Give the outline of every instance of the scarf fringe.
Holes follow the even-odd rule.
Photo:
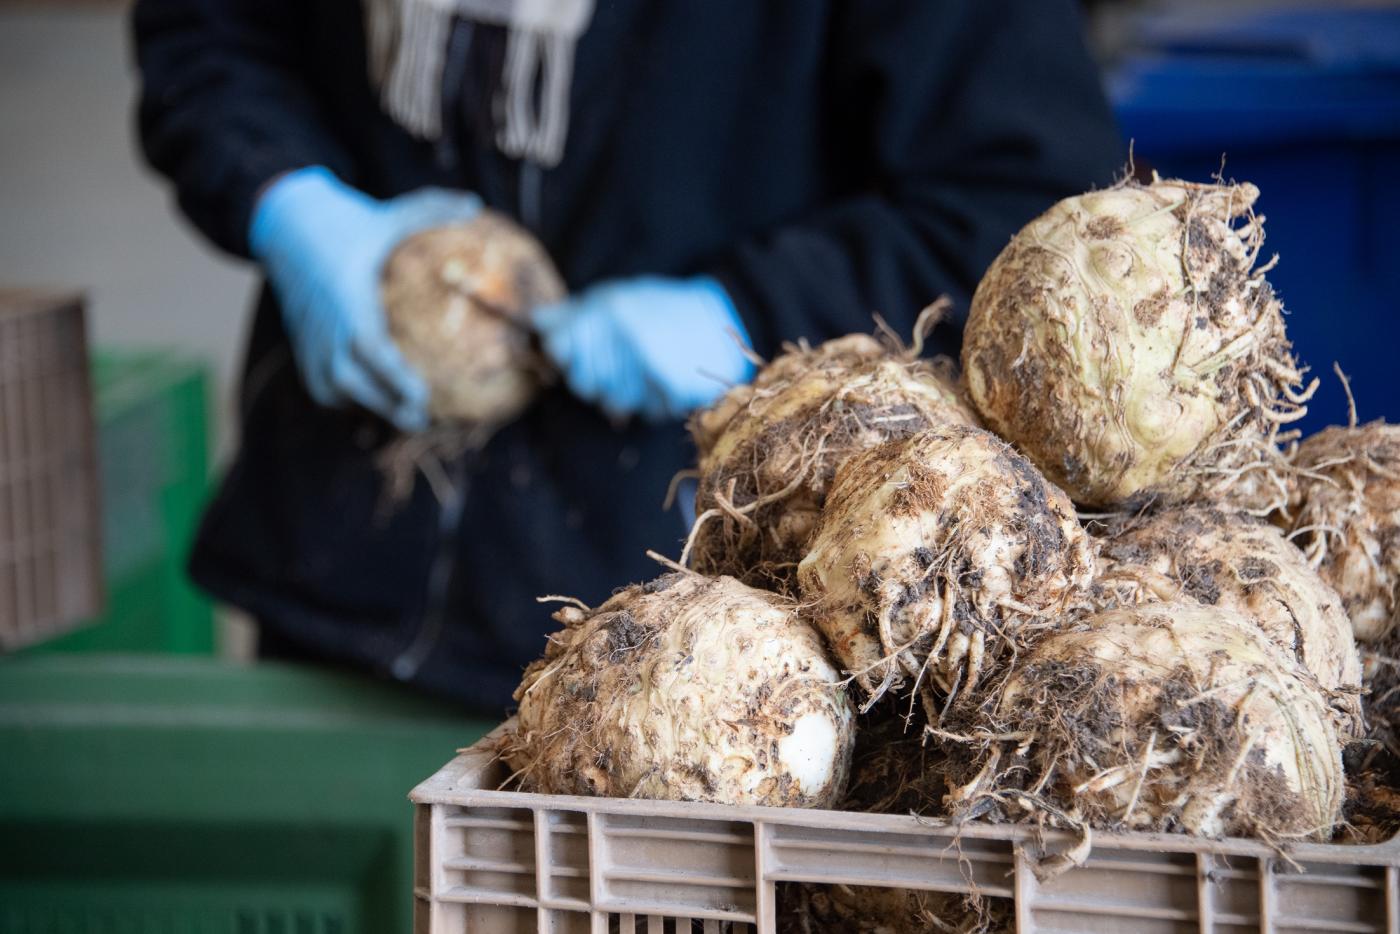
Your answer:
[[[518,0],[366,0],[366,27],[369,43],[369,73],[380,94],[381,106],[398,123],[418,138],[438,139],[442,132],[442,83],[448,42],[456,16],[482,15],[489,21],[507,19],[508,38],[500,91],[493,104],[499,127],[495,143],[503,154],[551,167],[559,163],[566,143],[575,44],[591,16],[592,0],[566,0],[560,4],[562,22],[546,24],[548,17],[541,15],[542,0],[527,0],[517,8],[510,5]]]

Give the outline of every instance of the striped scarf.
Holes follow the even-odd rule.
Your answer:
[[[567,131],[574,47],[592,17],[593,0],[365,0],[370,76],[380,95],[381,105],[394,120],[419,138],[436,139],[442,134],[442,84],[447,48],[456,17],[505,28],[508,36],[499,95],[494,107],[498,116],[496,145],[504,154],[552,168],[562,157]]]

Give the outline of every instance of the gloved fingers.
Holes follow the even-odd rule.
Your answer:
[[[383,417],[404,432],[421,431],[427,427],[427,417],[424,411],[396,400],[393,394],[374,374],[351,363],[347,362],[336,369],[336,388],[342,402],[353,402]]]
[[[376,202],[363,193],[343,183],[324,166],[311,166],[284,173],[271,181],[256,201],[248,231],[248,245],[251,253],[265,264],[281,257],[295,261],[298,254],[314,247],[324,239],[351,236],[363,222],[373,217]]]
[[[634,353],[626,341],[604,318],[579,310],[563,325],[542,333],[542,340],[546,351],[559,367],[571,391],[581,399],[599,405],[612,417],[624,417],[635,413],[645,401],[645,388],[641,373],[636,366]]]
[[[606,347],[575,352],[555,357],[566,383],[573,394],[586,401],[597,404],[604,402],[606,385],[611,366],[606,358],[609,352]],[[570,347],[578,346],[575,341]]]
[[[389,202],[389,209],[396,225],[404,234],[426,228],[469,221],[481,212],[483,205],[481,199],[473,193],[439,188],[424,188],[398,197]]]
[[[577,395],[579,390],[574,385],[585,374],[578,372],[589,368],[589,352],[587,337],[588,323],[582,320],[584,313],[574,302],[564,301],[555,304],[540,306],[532,310],[530,317],[531,324],[540,338],[541,347],[545,354],[555,365]],[[591,379],[585,377],[584,384],[591,383]]]
[[[532,327],[539,332],[541,337],[548,337],[567,328],[568,322],[576,314],[574,304],[570,301],[557,301],[547,305],[538,305],[529,312],[529,321]]]
[[[713,404],[729,390],[740,382],[730,378],[736,371],[728,366],[729,373],[721,374],[709,369],[697,366],[684,379],[678,380],[672,395],[675,405],[687,411]]]
[[[648,404],[642,412],[650,420],[660,421],[685,418],[694,410],[713,404],[734,386],[751,378],[753,365],[730,335],[699,331],[683,335],[652,334],[639,342],[642,369],[646,375]],[[682,348],[683,353],[676,353],[676,343]],[[658,335],[663,342],[657,343]]]
[[[280,293],[285,325],[295,362],[304,387],[313,401],[324,407],[334,407],[340,400],[332,384],[331,373],[333,361],[344,338],[337,333],[334,318],[310,313],[322,299],[314,290],[296,289]]]
[[[354,403],[387,418],[393,410],[392,400],[386,389],[361,368],[347,358],[340,358],[332,365],[330,377],[336,404]]]
[[[652,423],[684,419],[694,410],[713,403],[727,388],[716,382],[710,383],[701,374],[692,379],[677,378],[674,374],[667,383],[649,379],[645,392],[645,402],[641,409],[642,416]]]
[[[356,397],[358,401],[384,416],[404,431],[417,431],[427,427],[429,390],[422,378],[403,358],[387,333],[361,333],[350,344],[351,371],[363,375],[361,391],[376,402],[372,405]]]
[[[598,379],[598,390],[592,398],[608,415],[614,418],[626,418],[640,413],[644,413],[649,401],[649,395],[644,381],[637,369],[625,366],[613,368],[605,378]]]
[[[329,362],[313,361],[304,361],[300,355],[296,355],[298,370],[307,393],[316,404],[325,407],[333,407],[340,401],[331,383]]]
[[[597,405],[612,417],[622,418],[642,413],[653,403],[641,351],[628,315],[619,313],[618,295],[625,294],[617,284],[604,284],[593,288],[577,298],[538,308],[532,313],[532,323],[541,337],[544,351],[558,367],[570,389],[579,398]]]

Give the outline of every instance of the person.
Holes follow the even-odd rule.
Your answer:
[[[269,648],[374,670],[497,715],[554,625],[537,596],[566,593],[594,605],[615,588],[659,573],[646,549],[678,554],[684,521],[661,507],[671,478],[693,461],[682,418],[752,372],[745,350],[770,358],[784,341],[871,330],[874,311],[907,335],[920,308],[946,292],[964,309],[978,277],[1015,230],[1059,198],[1111,180],[1123,153],[1071,0],[373,0],[138,0],[132,19],[142,85],[138,128],[147,159],[172,182],[183,212],[220,248],[258,261],[269,282],[257,302],[240,390],[241,445],[205,517],[189,566],[198,584],[256,618]],[[386,511],[376,455],[400,432],[424,425],[424,388],[389,340],[375,288],[380,263],[404,235],[475,214],[484,205],[511,214],[545,245],[572,291],[565,303],[538,311],[534,322],[564,379],[482,447],[450,462],[449,496],[418,482],[407,502]],[[942,327],[940,350],[956,350],[957,328]]]

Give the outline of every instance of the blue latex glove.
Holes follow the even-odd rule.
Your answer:
[[[705,277],[681,280],[646,277],[599,284],[561,303],[538,308],[532,316],[546,352],[558,366],[573,392],[617,417],[638,414],[653,422],[682,417],[696,408],[712,403],[732,385],[750,380],[755,368],[743,350],[750,345],[748,334],[727,293],[715,280]]]
[[[386,201],[377,201],[344,184],[323,166],[294,171],[274,181],[256,203],[249,233],[250,252],[261,262],[281,304],[283,316],[301,376],[311,397],[322,406],[339,406],[353,401],[383,416],[405,431],[426,427],[428,390],[420,376],[404,361],[388,332],[380,297],[380,275],[383,262],[402,239],[425,228],[467,220],[481,212],[481,200],[474,195],[440,189],[424,189]]]

